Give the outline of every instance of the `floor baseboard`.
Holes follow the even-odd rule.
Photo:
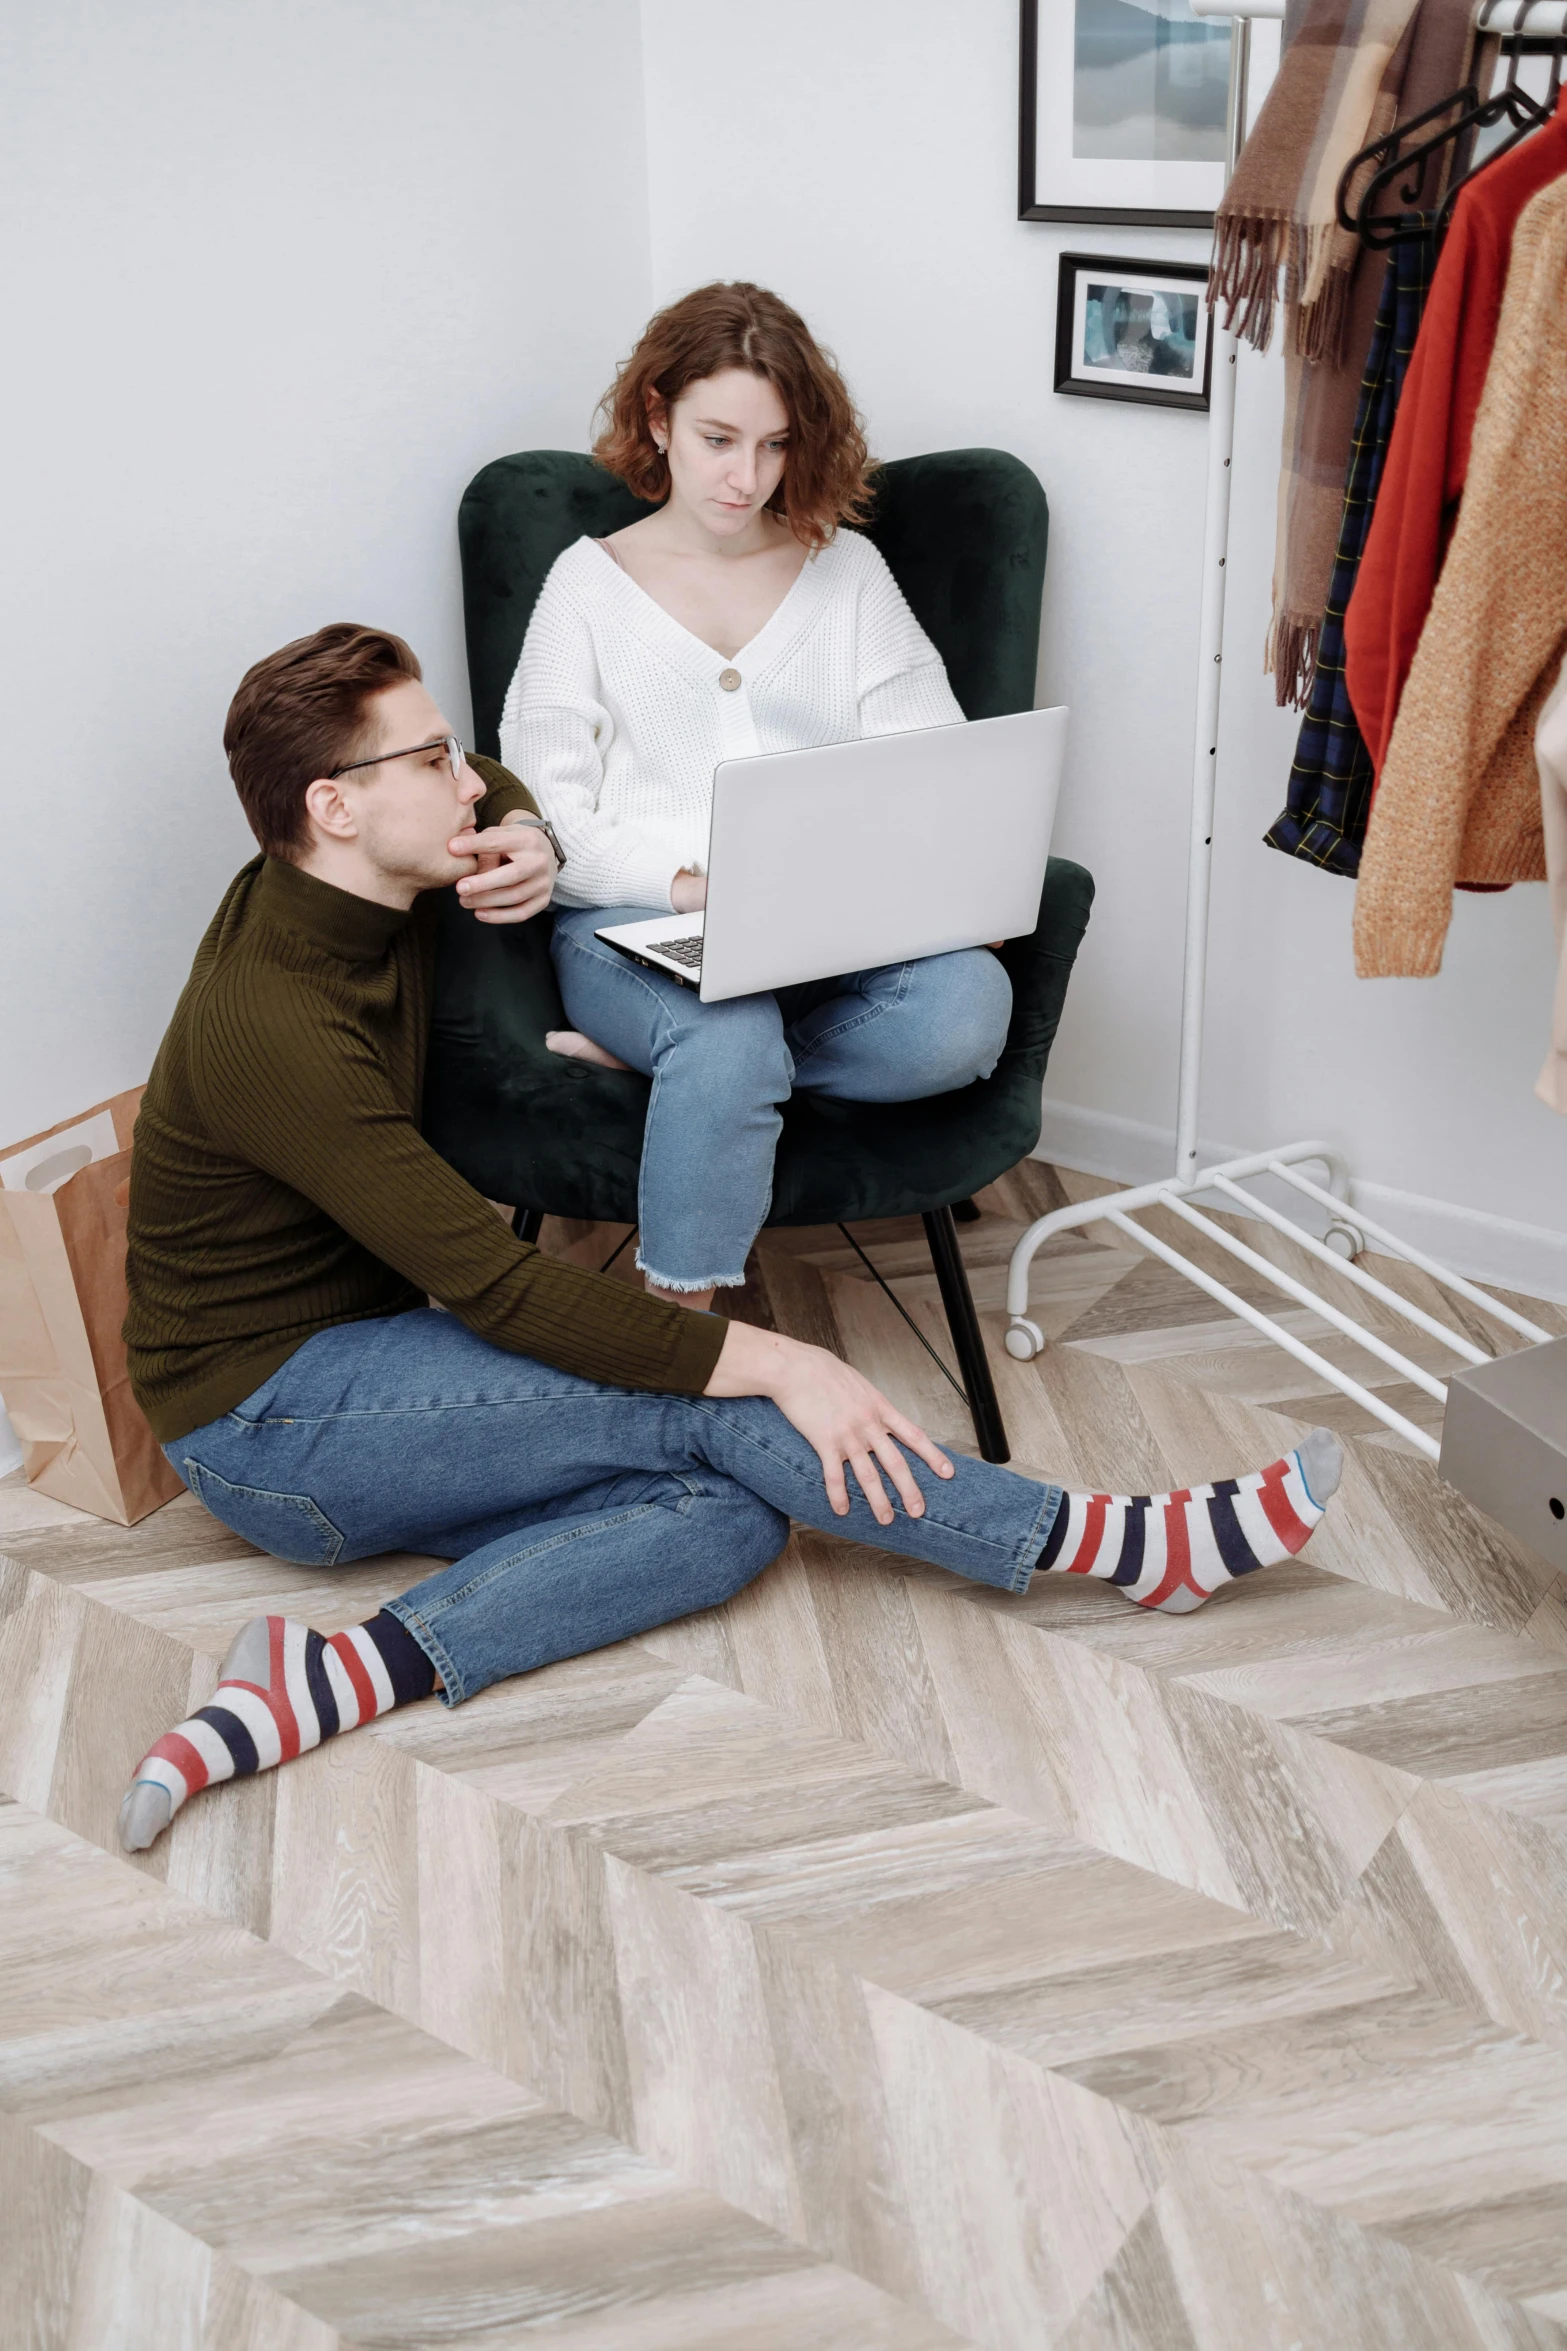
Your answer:
[[[1468,1278],[1559,1302],[1567,1300],[1567,1235],[1351,1176],[1351,1200],[1409,1242]],[[1173,1161],[1174,1131],[1078,1106],[1046,1101],[1037,1158],[1129,1185],[1155,1181],[1169,1172]],[[1309,1205],[1282,1185],[1269,1192],[1270,1199],[1306,1224]],[[1240,1155],[1244,1146],[1202,1139],[1199,1152],[1206,1164]]]

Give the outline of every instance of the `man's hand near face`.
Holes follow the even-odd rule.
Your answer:
[[[548,839],[538,827],[508,820],[482,831],[467,830],[452,838],[448,845],[452,855],[470,862],[474,870],[456,883],[459,899],[482,923],[522,923],[542,911],[550,902],[558,867]]]

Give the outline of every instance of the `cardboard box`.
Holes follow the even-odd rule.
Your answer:
[[[1567,1573],[1567,1337],[1518,1349],[1487,1364],[1466,1369],[1450,1376],[1439,1467],[1445,1479],[1559,1570]]]

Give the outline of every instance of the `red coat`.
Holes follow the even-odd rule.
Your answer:
[[[1397,412],[1367,540],[1345,621],[1347,687],[1357,720],[1379,775],[1446,550],[1468,470],[1471,434],[1492,353],[1515,224],[1530,198],[1567,170],[1567,95],[1564,91],[1555,119],[1462,188],[1438,264]]]

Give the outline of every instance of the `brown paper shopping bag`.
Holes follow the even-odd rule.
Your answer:
[[[122,1525],[131,1525],[183,1490],[131,1395],[121,1330],[127,1304],[125,1260],[131,1133],[143,1089],[136,1088],[1,1152],[4,1159],[103,1118],[111,1119],[114,1155],[92,1159],[50,1190],[0,1188],[0,1394],[22,1449],[28,1482],[50,1496]],[[77,1141],[72,1149],[38,1159],[33,1173],[48,1182],[87,1145]]]

